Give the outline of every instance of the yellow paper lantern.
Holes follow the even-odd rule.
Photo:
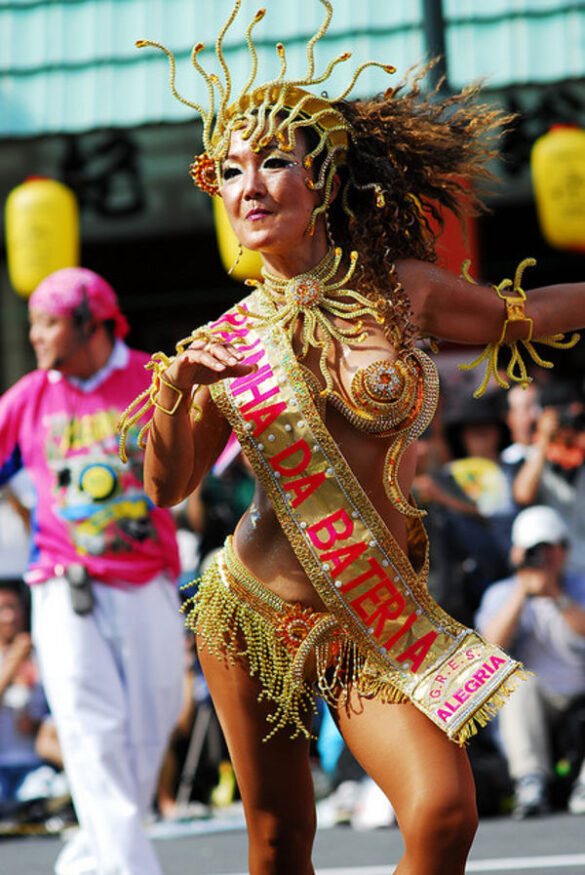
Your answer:
[[[542,234],[549,244],[562,249],[585,251],[585,130],[575,126],[555,125],[535,142],[531,155],[531,167],[537,211]]]
[[[55,271],[65,267],[78,266],[80,245],[79,214],[76,197],[68,187],[56,180],[44,177],[30,177],[10,192],[6,201],[5,216],[7,259],[10,282],[18,294],[28,297],[45,277]]]
[[[222,199],[218,197],[213,197],[213,208],[218,247],[223,267],[229,272],[236,261],[238,255],[239,245],[237,238],[229,222]],[[236,265],[229,275],[236,280],[243,281],[249,278],[260,279],[262,262],[259,253],[243,248],[243,252]]]

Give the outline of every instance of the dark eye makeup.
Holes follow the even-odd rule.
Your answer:
[[[262,166],[268,169],[278,169],[290,166],[294,163],[288,159],[280,156],[270,156],[263,162]]]
[[[270,155],[262,161],[261,169],[272,170],[278,170],[293,166],[300,162],[294,161],[286,157],[278,155]],[[243,172],[241,167],[237,165],[229,165],[222,170],[222,180],[226,181],[239,175]]]
[[[236,176],[240,174],[241,172],[240,168],[232,165],[222,170],[222,176],[223,180],[227,180]]]

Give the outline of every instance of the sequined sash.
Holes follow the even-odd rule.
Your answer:
[[[426,586],[427,561],[417,573],[367,497],[319,416],[289,341],[279,326],[266,327],[245,312],[262,313],[262,298],[255,292],[239,308],[224,315],[218,323],[226,340],[238,339],[246,361],[257,366],[252,374],[211,385],[213,399],[233,427],[246,454],[269,497],[281,525],[307,575],[327,607],[367,656],[376,673],[399,691],[453,739],[461,744],[495,713],[522,674],[522,667],[496,646],[487,644],[478,634],[456,622],[431,599]],[[420,521],[413,520],[419,540],[426,537]]]

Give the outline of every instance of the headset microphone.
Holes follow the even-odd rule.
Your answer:
[[[94,330],[91,325],[92,319],[92,315],[86,288],[83,284],[82,289],[82,299],[80,303],[72,312],[73,323],[81,337],[82,342],[87,340]]]
[[[82,299],[79,305],[72,310],[72,320],[77,336],[77,341],[70,350],[60,356],[57,356],[51,366],[52,369],[57,369],[63,366],[71,357],[77,353],[80,348],[86,344],[95,331],[95,325],[91,324],[93,318],[90,307],[86,287],[82,285]]]
[[[51,369],[57,369],[63,366],[72,356],[76,354],[85,341],[83,340],[78,340],[71,349],[62,355],[55,358],[51,366]]]

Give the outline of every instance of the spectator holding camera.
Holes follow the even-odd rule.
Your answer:
[[[476,619],[476,626],[486,639],[506,649],[533,673],[499,711],[500,738],[515,789],[514,816],[522,818],[547,812],[549,802],[549,786],[552,775],[551,733],[560,726],[572,705],[585,695],[585,576],[565,573],[568,551],[568,528],[559,513],[552,508],[540,505],[520,511],[513,525],[511,559],[515,572],[513,576],[492,585],[485,591]],[[585,814],[585,763],[581,763],[568,803],[569,809],[573,814]]]
[[[536,425],[533,443],[515,477],[513,484],[514,499],[522,508],[537,503],[555,508],[567,526],[569,550],[567,570],[585,575],[585,408],[576,391],[562,385],[549,388],[543,398],[543,408]]]

